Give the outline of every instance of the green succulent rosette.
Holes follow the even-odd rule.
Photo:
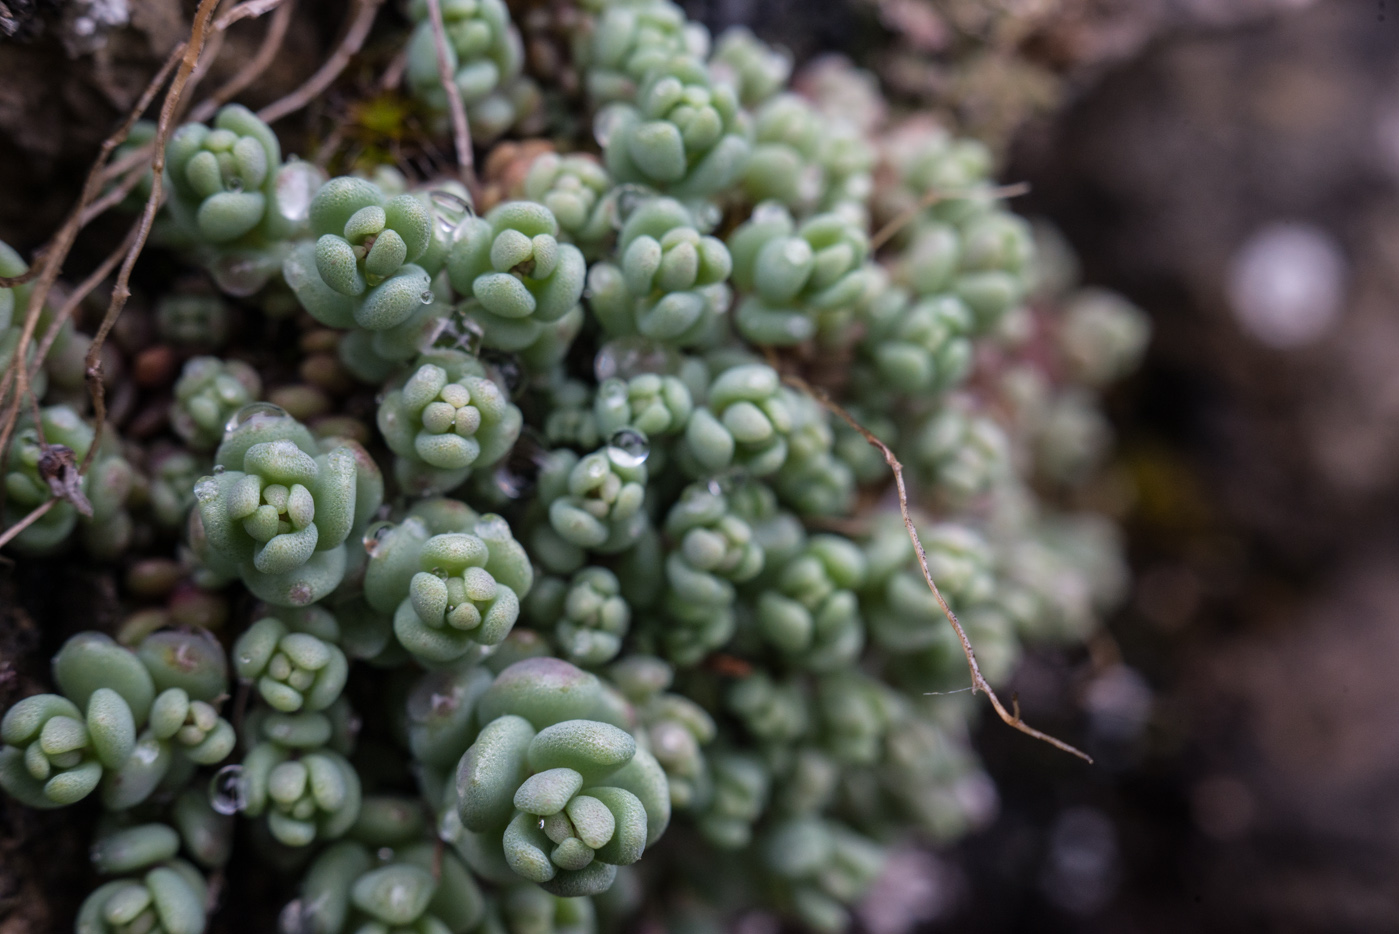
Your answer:
[[[781,346],[797,344],[816,336],[823,316],[841,315],[860,302],[875,281],[871,271],[865,264],[870,248],[862,225],[835,213],[819,214],[797,225],[785,208],[770,201],[757,206],[752,218],[733,232],[728,242],[733,256],[733,284],[747,296],[740,302],[734,318],[738,331],[752,343]]]
[[[330,934],[345,932],[401,931],[416,934],[459,934],[479,930],[487,910],[486,900],[472,875],[452,852],[436,853],[430,843],[417,843],[393,848],[389,861],[377,859],[360,843],[345,841],[326,848],[313,862],[303,881],[300,898],[286,905],[281,918],[283,928]]]
[[[631,607],[621,592],[621,585],[616,574],[606,568],[591,565],[575,573],[569,581],[551,577],[537,581],[525,606],[526,616],[535,628],[547,632],[552,630],[554,645],[562,658],[580,666],[595,667],[611,661],[621,651],[623,639],[630,628]]]
[[[812,398],[804,394],[790,396],[793,425],[788,437],[787,457],[772,482],[780,497],[803,516],[817,515],[830,516],[844,515],[849,512],[855,493],[855,476],[853,470],[835,454],[835,436],[826,410]]]
[[[133,521],[126,507],[138,479],[132,466],[120,453],[120,440],[108,431],[86,475],[77,476],[77,469],[86,457],[94,439],[93,429],[70,406],[58,405],[40,409],[38,426],[24,416],[10,443],[4,480],[6,494],[3,515],[6,526],[13,526],[32,510],[64,491],[64,498],[16,536],[10,546],[24,554],[49,554],[59,549],[79,525],[83,542],[92,556],[110,560],[125,551],[133,532]],[[67,495],[69,485],[76,490],[77,496]]]
[[[504,929],[511,934],[594,934],[598,929],[597,912],[590,897],[557,897],[532,884],[521,884],[509,888],[500,899],[498,908]]]
[[[531,541],[541,562],[558,573],[570,572],[583,564],[585,553],[616,554],[636,545],[650,525],[644,508],[648,475],[646,462],[611,445],[581,457],[569,450],[552,451],[539,476],[538,499],[546,511],[544,521],[537,523]]]
[[[858,595],[866,573],[866,560],[859,546],[844,537],[832,534],[815,535],[800,553],[792,557],[769,575],[769,584],[757,596],[752,617],[759,635],[792,663],[814,671],[831,671],[849,667],[858,659],[865,642]]]
[[[235,671],[239,678],[254,685],[264,702],[275,709],[287,713],[324,710],[340,697],[348,676],[348,660],[339,646],[313,632],[296,631],[274,615],[256,620],[239,638],[233,648]]]
[[[248,413],[227,432],[215,455],[215,473],[196,483],[197,518],[192,526],[191,541],[195,553],[212,573],[230,578],[236,576],[259,598],[272,605],[286,607],[305,606],[327,596],[343,580],[348,557],[345,545],[353,530],[363,528],[383,500],[382,479],[372,459],[357,443],[343,439],[316,440],[304,426],[272,406]]]
[[[544,205],[553,214],[559,226],[561,238],[578,245],[586,257],[593,258],[600,254],[603,244],[613,234],[612,217],[615,212],[615,200],[608,197],[614,186],[608,172],[594,156],[581,153],[564,155],[548,152],[537,157],[531,164],[522,186],[525,199]]]
[[[141,875],[105,883],[89,895],[79,908],[76,926],[78,934],[200,934],[206,929],[207,883],[197,869],[182,860],[172,859],[150,868]]]
[[[905,528],[898,516],[878,516],[874,535],[866,547],[868,573],[861,595],[861,607],[875,642],[890,652],[911,652],[945,643],[951,627],[923,577]],[[996,554],[982,534],[963,524],[944,523],[928,526],[920,523],[919,530],[931,574],[944,598],[959,615],[991,600],[996,590]]]
[[[600,383],[593,404],[598,432],[609,437],[625,429],[637,431],[649,439],[678,435],[686,427],[694,406],[692,395],[685,383],[678,377],[644,372],[625,380],[614,377]]]
[[[613,104],[598,114],[596,125],[602,141],[605,166],[618,183],[641,183],[678,198],[703,198],[719,193],[742,175],[751,147],[741,124],[739,99],[730,85],[713,82],[703,61],[679,54],[647,71],[632,104]]]
[[[585,88],[594,104],[633,100],[647,76],[656,69],[665,67],[674,57],[687,55],[703,58],[709,50],[709,34],[702,25],[688,20],[683,9],[668,0],[644,0],[644,2],[606,4],[590,29],[580,32],[574,43],[574,59],[583,67]]]
[[[1151,336],[1151,322],[1146,313],[1116,293],[1092,288],[1079,290],[1070,297],[1055,331],[1060,354],[1075,379],[1089,386],[1100,387],[1125,376],[1137,367]]]
[[[511,22],[508,8],[502,0],[443,0],[441,7],[446,43],[447,65],[466,110],[473,140],[479,143],[495,139],[532,110],[537,103],[538,91],[522,74],[524,53],[520,35]],[[406,75],[410,89],[437,117],[445,129],[450,103],[441,82],[436,42],[426,0],[413,0],[407,11],[417,24],[408,45]]]
[[[921,479],[946,501],[960,505],[989,490],[1009,474],[1009,442],[1003,429],[990,417],[970,412],[958,405],[946,405],[919,425],[905,442],[907,458]]]
[[[698,663],[704,655],[728,642],[737,627],[734,606],[737,596],[735,584],[753,579],[763,568],[765,555],[749,524],[732,512],[726,496],[698,483],[687,488],[665,518],[664,532],[672,544],[666,555],[664,569],[666,585],[663,600],[665,618],[659,638],[668,657],[678,665],[688,666]]]
[[[549,208],[531,201],[510,201],[495,207],[484,217],[468,218],[460,228],[446,265],[454,289],[475,301],[470,313],[484,331],[484,346],[510,352],[525,350],[548,333],[549,328],[573,310],[583,293],[587,265],[579,248],[559,240],[560,226]]]
[[[613,723],[617,712],[598,679],[556,658],[535,658],[515,663],[501,672],[477,704],[482,730],[461,760],[457,775],[457,815],[474,848],[477,871],[503,881],[513,873],[559,896],[593,895],[609,889],[620,865],[630,865],[664,832],[671,810],[664,772],[649,754],[638,749],[633,736]]]
[[[135,653],[97,632],[85,632],[68,639],[54,660],[54,676],[61,693],[27,697],[9,709],[0,725],[0,788],[31,807],[52,808],[74,803],[101,787],[103,805],[112,810],[128,809],[147,799],[173,769],[186,773],[196,764],[210,765],[222,760],[233,750],[233,728],[218,715],[217,704],[226,690],[226,660],[215,642],[193,634],[159,633],[148,638]],[[173,653],[181,657],[178,671],[169,662]]]
[[[218,287],[230,294],[246,297],[261,289],[281,265],[291,240],[304,236],[310,191],[325,178],[318,168],[297,159],[283,164],[279,142],[270,128],[244,106],[229,103],[218,112],[211,127],[196,123],[184,124],[172,134],[166,146],[166,190],[171,194],[166,205],[179,233],[195,246],[195,251],[210,268]]]
[[[925,397],[960,385],[970,373],[973,363],[971,335],[975,328],[975,318],[967,305],[954,295],[944,293],[914,300],[906,290],[890,287],[869,303],[865,314],[866,332],[859,345],[860,362],[851,378],[859,398],[880,401],[894,397]]]
[[[253,746],[244,758],[238,780],[243,800],[242,813],[253,818],[265,818],[267,829],[276,840],[289,847],[307,846],[316,841],[332,840],[343,836],[359,816],[362,792],[358,772],[342,755],[318,743],[290,745],[285,742],[264,740]],[[295,726],[313,725],[311,739],[319,739],[321,715],[313,714],[316,719]],[[301,736],[291,735],[287,741],[300,741]]]
[[[769,45],[756,37],[751,31],[743,27],[731,27],[720,36],[709,59],[710,68],[717,80],[733,86],[743,106],[751,109],[759,106],[785,87],[792,71],[793,63],[790,53]]]
[[[616,337],[637,334],[680,347],[710,341],[729,304],[730,293],[725,283],[732,270],[732,261],[722,241],[700,233],[688,208],[671,198],[652,198],[635,208],[628,217],[618,237],[615,262],[595,264],[588,273],[589,306],[609,336]]]
[[[819,211],[829,211],[862,224],[867,222],[867,203],[871,190],[875,152],[861,132],[850,122],[823,114],[809,99],[785,92],[769,98],[754,114],[754,148],[742,181],[744,193],[753,203],[778,202],[800,218]]]
[[[174,388],[174,398],[170,410],[170,421],[177,434],[195,451],[212,451],[223,438],[226,423],[234,414],[260,397],[262,389],[261,380],[254,368],[238,360],[222,360],[216,357],[195,357],[187,361]]]
[[[736,467],[754,477],[765,477],[777,472],[787,460],[788,438],[794,423],[793,404],[776,371],[764,364],[745,363],[720,372],[710,384],[703,405],[697,406],[688,420],[680,452],[681,464],[692,476],[716,475]]]
[[[859,901],[882,871],[885,860],[884,850],[874,842],[839,822],[814,818],[802,818],[781,822],[765,834],[760,851],[763,864],[778,882],[780,906],[798,918],[812,930],[833,934],[846,930],[851,922],[849,906]]]
[[[750,846],[753,836],[753,828],[767,808],[772,790],[771,772],[755,754],[726,751],[712,757],[712,773],[713,791],[703,811],[697,818],[697,826],[707,841],[720,849],[738,851]]]
[[[430,534],[429,523],[415,516],[386,531],[377,539],[365,574],[365,595],[373,609],[393,616],[393,629],[401,645],[421,661],[434,664],[448,663],[502,642],[519,617],[521,599],[530,591],[534,574],[523,548],[515,540],[506,521],[498,516],[489,515],[470,521],[469,530]]]
[[[227,340],[229,327],[229,310],[223,299],[216,295],[192,293],[168,295],[157,303],[155,310],[156,328],[162,339],[176,345],[194,348],[213,348],[221,345]]]
[[[396,455],[395,474],[401,488],[420,496],[445,491],[461,485],[473,468],[489,467],[502,459],[517,441],[524,420],[519,410],[476,358],[460,352],[438,353],[425,355],[415,371],[385,395],[379,407],[377,422],[387,445]]]
[[[385,331],[405,323],[421,306],[434,302],[429,271],[418,264],[434,241],[435,214],[427,200],[407,193],[389,197],[373,182],[347,176],[331,179],[319,188],[309,206],[310,234],[317,239],[302,242],[286,258],[282,270],[286,282],[304,308],[321,323],[331,327]]]
[[[701,706],[682,694],[669,692],[674,676],[672,667],[660,658],[642,655],[630,655],[609,666],[608,675],[633,705],[637,713],[638,726],[634,733],[640,746],[651,753],[666,773],[672,807],[678,811],[692,811],[707,803],[713,793],[713,780],[703,748],[716,738],[718,729],[713,717]]]

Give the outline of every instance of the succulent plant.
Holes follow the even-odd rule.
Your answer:
[[[241,897],[254,859],[266,876],[302,875],[277,927],[301,934],[591,934],[636,926],[720,930],[741,909],[773,910],[806,929],[841,931],[881,870],[885,846],[952,841],[988,820],[995,797],[969,741],[973,707],[931,695],[966,687],[967,662],[904,526],[884,453],[836,414],[846,413],[901,456],[928,573],[962,624],[990,684],[1005,684],[1028,645],[1085,640],[1126,591],[1120,541],[1109,519],[1076,512],[1110,442],[1099,393],[1137,364],[1150,331],[1144,314],[1114,294],[1078,287],[1072,261],[1034,253],[1048,239],[1011,212],[991,180],[991,149],[913,115],[893,119],[872,75],[828,59],[792,77],[790,56],[737,29],[717,41],[669,0],[582,0],[568,5],[441,0],[445,64],[428,0],[411,0],[400,57],[374,33],[361,76],[334,93],[342,130],[316,157],[351,173],[334,178],[283,151],[271,129],[238,103],[176,131],[166,147],[167,199],[152,231],[170,287],[151,274],[102,348],[105,406],[87,419],[90,336],[36,299],[45,277],[0,290],[0,368],[30,376],[5,430],[3,519],[7,552],[82,561],[83,581],[120,570],[116,637],[84,631],[54,657],[52,690],[19,700],[0,719],[0,789],[27,806],[101,805],[91,860],[104,881],[79,909],[79,932],[203,934],[211,877]],[[481,173],[436,178],[452,124],[440,64],[462,98]],[[22,257],[0,243],[0,276],[25,275]],[[239,306],[190,282],[191,262]],[[135,154],[156,135],[146,126],[121,151]],[[673,814],[687,832],[663,840]]]
[[[446,265],[453,285],[461,294],[476,300],[473,316],[483,329],[485,346],[508,351],[524,350],[546,333],[546,326],[559,321],[574,308],[583,292],[586,264],[577,246],[559,241],[559,224],[550,210],[542,204],[520,200],[499,205],[483,218],[469,218],[460,230]]]

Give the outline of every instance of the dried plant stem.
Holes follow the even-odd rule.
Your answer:
[[[40,273],[42,260],[42,256],[36,256],[33,263],[27,271],[12,277],[0,277],[0,288],[11,288],[25,284],[37,277]]]
[[[973,694],[979,691],[987,695],[993,707],[1003,722],[1017,730],[1091,763],[1092,757],[1074,747],[1025,723],[1020,715],[1018,701],[1013,698],[1014,713],[1007,710],[981,672],[973,647],[962,625],[942,595],[931,574],[925,550],[912,519],[902,465],[891,449],[821,389],[812,386],[798,376],[784,375],[783,382],[811,397],[843,420],[881,453],[894,474],[902,520],[915,551],[922,574],[944,615],[955,631],[964,653],[971,677]]]
[[[339,76],[351,59],[362,47],[368,36],[376,14],[384,0],[357,0],[356,8],[343,38],[329,59],[300,87],[290,94],[260,110],[256,115],[269,124],[305,107],[317,97]]]
[[[908,208],[887,223],[870,238],[870,251],[878,250],[926,209],[942,201],[977,195],[985,195],[997,199],[1011,198],[1025,194],[1030,190],[1029,184],[1021,182],[985,190],[947,191],[934,189],[929,191],[914,205]]]
[[[440,83],[448,99],[458,165],[463,181],[474,197],[476,190],[473,150],[465,107],[448,59],[448,48],[443,17],[439,0],[426,0],[436,49],[436,58]]]
[[[60,502],[59,498],[55,497],[46,500],[21,519],[0,533],[0,549],[6,545]]]
[[[258,0],[238,6],[215,22],[215,29],[222,30],[243,17],[234,15],[257,6],[258,11],[246,13],[245,16],[257,16],[270,10],[275,10],[257,53],[243,65],[235,75],[191,111],[189,119],[195,122],[205,122],[223,105],[256,80],[274,60],[284,41],[294,10],[294,0]]]
[[[78,233],[83,225],[86,209],[96,198],[103,181],[103,167],[113,151],[126,140],[131,128],[150,105],[176,65],[183,60],[187,44],[181,43],[172,52],[163,66],[152,79],[122,125],[102,143],[98,156],[86,179],[78,203],[43,252],[42,271],[30,296],[26,311],[24,326],[13,356],[14,361],[24,361],[45,302]],[[0,452],[7,451],[7,443],[16,425],[22,400],[29,391],[29,372],[27,366],[14,366],[16,389],[0,422]]]
[[[190,37],[162,105],[153,146],[152,164],[152,187],[139,221],[135,238],[128,248],[120,268],[107,311],[88,350],[85,361],[85,372],[94,406],[94,436],[79,471],[86,474],[99,447],[106,419],[105,386],[102,380],[100,353],[106,339],[130,296],[129,280],[133,268],[144,246],[163,196],[163,176],[166,142],[183,93],[198,63],[209,35],[212,17],[220,0],[201,0],[195,15]]]

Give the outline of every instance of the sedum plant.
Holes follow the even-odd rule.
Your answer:
[[[965,697],[967,665],[897,509],[887,461],[862,428],[898,453],[928,569],[997,686],[1036,644],[1085,641],[1125,593],[1121,548],[1109,519],[1074,511],[1097,500],[1110,438],[1100,393],[1136,366],[1150,333],[1145,313],[1037,258],[1034,232],[993,187],[990,149],[883,101],[874,79],[846,62],[805,67],[747,31],[710,35],[669,0],[508,5],[498,0],[441,0],[449,78],[462,98],[483,176],[440,177],[438,158],[383,165],[377,144],[335,178],[283,152],[276,132],[237,103],[173,132],[167,147],[168,199],[154,231],[170,265],[202,265],[224,297],[156,281],[99,352],[111,379],[102,411],[83,395],[91,338],[53,316],[27,281],[0,290],[0,365],[32,376],[3,441],[5,553],[62,562],[80,541],[84,575],[122,564],[118,636],[57,628],[52,691],[19,699],[0,718],[0,789],[27,807],[100,806],[93,867],[104,879],[78,910],[79,932],[200,934],[214,887],[281,899],[280,930],[302,934],[468,934],[731,929],[756,907],[810,930],[849,927],[893,848],[950,843],[993,818]],[[428,2],[412,0],[406,34],[379,23],[361,86],[388,89],[348,106],[366,124],[404,108],[387,138],[418,153],[448,153],[449,109]],[[407,97],[370,73],[399,44]],[[25,274],[22,257],[0,244],[0,276]]]

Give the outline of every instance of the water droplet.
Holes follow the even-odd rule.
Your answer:
[[[434,567],[431,571],[432,574],[439,578],[444,580],[449,578],[451,574],[441,567]]]
[[[243,191],[244,183],[241,177],[235,176],[231,176],[227,181],[225,185],[226,190],[233,193],[238,193]]]
[[[429,200],[435,212],[439,229],[448,236],[453,236],[467,218],[475,216],[474,208],[469,198],[447,189],[434,189],[429,192]]]
[[[606,148],[612,136],[627,114],[627,106],[619,104],[612,104],[598,111],[594,118],[593,131],[594,138],[600,147]]]
[[[470,310],[475,307],[475,302],[464,302],[453,308],[452,313],[441,319],[429,342],[430,347],[441,349],[457,350],[474,355],[479,355],[484,337],[484,330],[480,323],[469,315]]]
[[[270,250],[259,253],[255,251],[238,251],[225,253],[217,258],[209,268],[211,274],[218,288],[223,292],[234,297],[248,297],[262,289],[273,275],[281,270],[281,261],[275,252]]]
[[[594,372],[599,383],[615,378],[626,380],[645,373],[677,375],[683,363],[678,352],[650,338],[635,335],[615,339],[604,344],[595,357]]]
[[[627,382],[614,378],[603,382],[598,391],[599,397],[606,403],[610,405],[620,405],[627,402],[629,398],[629,388]]]
[[[492,513],[481,516],[474,528],[475,535],[488,542],[512,539],[512,531],[507,521],[500,515]]]
[[[480,356],[495,373],[496,381],[506,392],[509,397],[515,397],[525,384],[525,371],[518,357],[514,355],[496,352],[486,352]]]
[[[290,417],[284,408],[271,403],[265,402],[256,402],[242,407],[229,418],[225,425],[225,439],[241,428],[255,421]]]
[[[617,186],[612,192],[609,211],[613,228],[620,230],[638,208],[656,195],[654,190],[646,186],[632,183]]]
[[[361,541],[366,553],[371,558],[375,557],[383,543],[395,526],[393,522],[379,521],[370,525],[366,530]]]
[[[279,934],[313,934],[316,929],[316,921],[313,910],[308,908],[300,898],[286,904],[279,914],[278,921]]]
[[[212,778],[209,788],[210,804],[217,813],[227,816],[243,811],[247,804],[245,784],[243,778],[243,765],[233,764],[219,769]]]
[[[220,464],[213,467],[213,474],[218,475],[224,473],[226,469],[225,465]]]
[[[650,444],[645,434],[632,428],[621,428],[608,439],[607,456],[612,463],[620,467],[628,469],[639,467],[646,462],[650,452]]]
[[[422,292],[419,297],[421,304],[428,305],[432,304],[436,297],[430,288]]]
[[[377,857],[382,861],[388,862],[393,859],[395,854],[392,848],[385,846],[378,849],[376,853]]]
[[[528,494],[534,487],[540,471],[547,462],[549,453],[536,432],[527,429],[507,456],[494,471],[493,478],[497,489],[507,498],[518,499]]]
[[[723,211],[718,205],[707,202],[694,211],[696,226],[702,233],[707,233],[715,229],[723,218]]]
[[[786,220],[790,220],[790,216],[785,207],[776,201],[765,201],[756,206],[751,215],[750,220],[755,223],[764,224]]]

